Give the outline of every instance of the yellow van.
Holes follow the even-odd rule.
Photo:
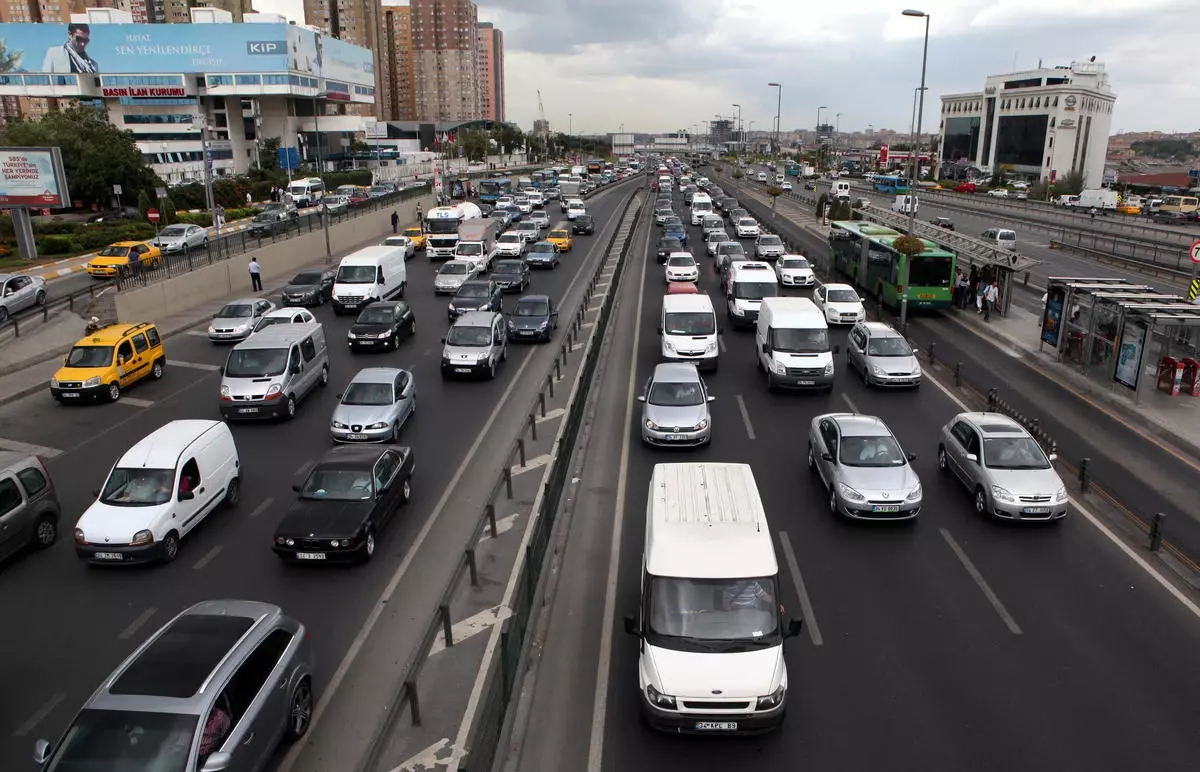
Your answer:
[[[122,389],[146,377],[157,380],[162,377],[166,363],[162,339],[155,325],[149,323],[131,324],[117,323],[103,328],[77,342],[63,360],[63,365],[51,379],[50,388],[52,398],[61,403],[103,400],[113,402],[119,400]]]
[[[559,223],[550,231],[546,240],[556,245],[562,253],[570,252],[573,246],[573,238],[571,234],[570,228],[567,223]]]

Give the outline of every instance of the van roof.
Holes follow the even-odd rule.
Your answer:
[[[288,346],[301,341],[310,334],[321,328],[321,322],[312,322],[308,323],[271,325],[236,345],[234,349],[260,349],[277,348],[281,346]]]
[[[761,275],[764,281],[776,282],[775,274],[770,264],[763,261],[744,260],[746,261],[737,261],[731,264],[730,270],[734,277],[734,282],[743,278],[739,275],[745,273],[749,275],[745,279],[754,279]]]
[[[711,299],[707,294],[700,293],[698,294],[668,294],[663,297],[663,312],[713,312],[714,308]]]
[[[826,326],[824,314],[818,309],[811,299],[806,297],[784,296],[763,298],[759,313],[761,318],[768,318],[772,326],[782,328],[791,328],[805,326]]]
[[[128,335],[133,333],[147,330],[154,326],[152,323],[140,323],[136,324],[120,323],[115,323],[102,328],[79,340],[76,344],[80,346],[93,345],[114,345]]]
[[[778,571],[771,533],[751,468],[748,464],[714,463],[673,463],[656,465],[652,476],[647,516],[646,571],[655,576],[702,578],[740,578],[775,575]]]
[[[451,326],[470,327],[491,327],[497,312],[487,311],[470,311],[459,316]]]
[[[381,258],[396,254],[397,250],[404,249],[397,245],[385,245],[374,245],[362,248],[342,258],[340,265],[366,265],[373,264]]]
[[[118,464],[125,467],[144,468],[173,468],[186,447],[207,432],[225,424],[219,421],[199,419],[182,419],[170,422],[151,433],[139,441],[122,456]]]

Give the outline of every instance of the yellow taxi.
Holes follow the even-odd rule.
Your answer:
[[[1142,211],[1142,207],[1140,203],[1135,201],[1127,201],[1119,204],[1116,209],[1118,213],[1129,215],[1140,215]]]
[[[116,323],[102,328],[78,341],[63,359],[63,365],[49,381],[52,398],[61,403],[72,403],[100,400],[114,402],[120,398],[122,390],[135,382],[147,377],[157,381],[162,377],[166,364],[163,342],[157,327],[151,323]]]
[[[422,250],[426,248],[427,240],[426,235],[421,227],[409,227],[404,230],[403,235],[412,241],[416,250]]]
[[[569,226],[565,223],[558,223],[549,233],[546,240],[558,247],[560,252],[565,253],[570,252],[573,246],[573,238]]]
[[[122,268],[138,262],[141,268],[152,268],[162,264],[161,250],[147,242],[135,241],[123,241],[111,244],[98,252],[94,258],[87,263],[86,270],[92,278],[113,278],[118,276]]]

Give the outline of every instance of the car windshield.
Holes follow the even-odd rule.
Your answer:
[[[733,254],[744,254],[744,249],[740,243],[732,242],[727,242],[719,245],[718,250],[721,255]]]
[[[673,256],[668,259],[668,265],[675,267],[692,267],[696,265],[695,260],[690,256]]]
[[[1008,241],[1016,241],[1016,236],[1015,232],[1009,231],[1000,231],[998,235],[999,240]]]
[[[357,324],[390,324],[395,318],[395,313],[391,307],[383,306],[378,307],[369,307],[360,313],[356,321]]]
[[[665,314],[664,327],[664,333],[668,335],[690,335],[697,336],[714,334],[716,322],[714,313],[709,312],[673,312]]]
[[[65,365],[69,367],[91,368],[109,366],[113,360],[113,346],[74,346],[68,354]]]
[[[421,229],[416,227],[408,228],[404,231],[404,235],[408,237],[418,237],[424,234]]]
[[[185,772],[199,716],[153,712],[86,709],[78,714],[46,768],[47,772],[90,772],[94,770],[112,770],[135,769],[159,772]]]
[[[483,298],[489,296],[489,288],[483,284],[465,284],[457,291],[457,297],[462,298]]]
[[[660,240],[659,245],[659,249],[668,250],[678,249],[682,248],[682,244],[680,240],[676,238],[665,238]]]
[[[391,383],[352,382],[348,387],[341,400],[342,405],[390,405],[393,401],[394,390]]]
[[[569,238],[568,232],[563,230],[556,230],[550,232],[548,238],[565,240],[565,239]]]
[[[983,445],[984,457],[983,462],[988,468],[1016,470],[1029,469],[1050,469],[1050,462],[1035,441],[1027,436],[1013,436],[1011,437],[1001,437],[985,438]]]
[[[441,267],[438,272],[441,275],[465,275],[468,271],[467,264],[463,263],[448,262]]]
[[[841,441],[839,453],[841,465],[855,467],[893,467],[905,465],[907,461],[902,450],[894,438],[890,436],[844,436]]]
[[[331,467],[317,466],[309,475],[300,491],[300,497],[304,499],[319,500],[355,501],[371,499],[373,495],[373,483],[371,470],[352,469],[341,467]]]
[[[802,329],[794,328],[771,328],[771,346],[773,351],[784,353],[819,353],[829,351],[830,347],[827,329],[821,328]]]
[[[839,303],[857,303],[861,301],[853,290],[844,289],[832,289],[828,291],[828,302]]]
[[[222,319],[235,318],[249,318],[253,316],[253,307],[248,304],[228,304],[223,307],[215,314],[214,318]]]
[[[97,256],[102,257],[127,257],[130,248],[125,246],[110,246],[105,247],[97,253]]]
[[[647,402],[652,405],[668,407],[687,406],[694,406],[703,404],[705,400],[699,382],[691,381],[687,382],[652,382],[647,398]]]
[[[303,272],[298,274],[292,279],[291,284],[303,286],[319,284],[321,280],[321,274],[316,272]]]
[[[751,227],[756,226],[756,222],[752,219],[748,218],[744,218],[739,220],[738,225],[740,227]]]
[[[776,297],[778,294],[778,285],[775,281],[767,282],[744,281],[733,283],[733,294],[736,299],[749,300],[758,300],[769,297]]]
[[[903,337],[894,336],[872,338],[868,345],[868,354],[872,356],[889,357],[907,357],[913,355],[912,348]]]
[[[521,268],[520,264],[509,262],[499,262],[494,265],[492,275],[505,274],[510,274],[519,275],[521,272]]]
[[[520,317],[546,317],[549,313],[549,307],[547,301],[522,301],[517,303],[514,311],[514,315]]]
[[[779,636],[779,602],[774,578],[766,577],[739,579],[700,579],[655,576],[651,579],[648,633],[655,644],[687,644],[708,651],[733,651],[750,647],[775,645]]]
[[[773,246],[782,246],[782,240],[777,236],[773,235],[761,236],[759,242],[760,245]]]
[[[461,255],[474,256],[478,256],[483,254],[483,245],[478,243],[460,243],[457,248],[457,253]]]
[[[786,269],[802,269],[809,268],[808,261],[804,258],[784,258],[781,263],[781,268]]]
[[[185,235],[188,227],[180,225],[171,225],[164,228],[159,232],[159,238],[170,238],[181,237]]]
[[[499,237],[498,241],[502,243],[520,243],[521,237],[514,233],[505,233]]]
[[[339,284],[371,284],[376,281],[377,271],[375,266],[369,265],[344,265],[339,268],[336,280]]]
[[[285,348],[269,349],[249,348],[247,349],[235,349],[230,352],[225,369],[225,376],[235,378],[262,378],[276,376],[283,373],[287,364],[289,351]]]
[[[576,223],[587,224],[592,224],[593,220],[592,216],[588,215],[581,215],[576,218]]]
[[[530,249],[531,252],[539,253],[551,253],[555,252],[555,247],[553,244],[543,243],[533,245]]]
[[[490,327],[474,326],[456,326],[450,328],[446,339],[447,345],[465,347],[485,347],[491,344],[492,333]]]
[[[108,505],[130,507],[160,505],[171,500],[173,493],[173,485],[175,474],[173,469],[135,468],[124,468],[116,467],[111,473],[99,498],[100,502]]]

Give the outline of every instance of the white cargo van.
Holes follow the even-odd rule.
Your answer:
[[[892,211],[905,214],[916,213],[919,207],[919,203],[918,196],[910,194],[896,195],[892,207]]]
[[[762,300],[757,319],[755,342],[759,367],[765,371],[768,390],[773,391],[780,387],[832,391],[834,376],[834,356],[841,348],[837,346],[831,347],[827,322],[824,314],[809,298],[795,297],[769,297]]]
[[[655,465],[648,494],[639,614],[625,617],[625,631],[639,639],[639,703],[647,724],[662,731],[693,734],[733,734],[762,732],[777,728],[785,717],[788,682],[783,641],[800,633],[803,620],[783,618],[779,569],[762,501],[749,464],[675,463]]]
[[[706,293],[667,295],[663,297],[661,318],[658,330],[662,340],[661,345],[662,358],[667,361],[677,361],[694,362],[699,369],[714,370],[718,368],[719,347],[718,336],[722,331],[717,323],[715,311],[711,300]]]
[[[691,204],[691,224],[694,226],[700,226],[705,215],[715,214],[711,197],[707,193],[697,192],[693,194]]]
[[[760,305],[764,298],[776,297],[779,293],[777,277],[773,268],[769,263],[761,261],[738,260],[730,263],[726,276],[725,289],[728,319],[735,327],[746,328],[754,326],[758,316]]]
[[[332,292],[332,304],[334,312],[339,315],[344,312],[355,312],[372,303],[398,297],[403,297],[406,286],[406,248],[399,246],[377,245],[363,248],[342,258]]]
[[[846,180],[835,179],[831,183],[831,187],[830,198],[840,200],[849,200],[851,196],[850,183]]]

